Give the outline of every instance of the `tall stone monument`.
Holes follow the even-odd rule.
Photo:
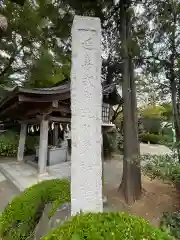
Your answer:
[[[72,29],[72,61],[71,84],[71,138],[72,144],[71,167],[71,214],[75,215],[80,212],[100,212],[103,210],[102,193],[102,170],[101,147],[102,138],[101,135],[101,126],[102,122],[101,118],[102,110],[102,97],[101,74],[101,28],[100,19],[98,18],[75,16]]]

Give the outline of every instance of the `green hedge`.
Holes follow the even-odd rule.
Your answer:
[[[178,212],[168,213],[169,212],[164,213],[161,219],[160,225],[161,229],[171,235],[176,239],[180,239],[180,212],[176,211]]]
[[[147,117],[143,117],[141,121],[142,121],[144,128],[145,131],[153,134],[158,135],[159,133],[160,132],[162,119],[161,118]]]
[[[115,213],[100,213],[96,214],[90,213],[73,217],[72,219],[66,222],[57,229],[53,231],[47,236],[42,238],[42,240],[92,240],[131,240],[129,239],[136,240],[143,240],[147,239],[152,240],[167,240],[172,239],[165,233],[160,230],[153,227],[147,222],[142,218],[131,216],[127,214],[123,213]]]
[[[166,136],[153,134],[151,133],[141,133],[139,136],[140,141],[146,143],[151,142],[149,143],[156,144],[167,142],[169,141],[169,138]]]
[[[9,157],[12,156],[16,156],[17,154],[18,145],[19,141],[19,137],[16,133],[8,131],[9,132],[5,132],[5,133],[0,135],[0,156],[5,156]]]
[[[141,156],[141,160],[143,160],[147,162],[142,168],[143,171],[145,175],[146,175],[152,179],[158,178],[163,180],[165,181],[169,181],[175,184],[176,185],[180,183],[180,165],[178,161],[177,163],[177,156],[176,154],[156,155],[152,155],[146,154],[148,155]]]
[[[41,216],[46,203],[55,202],[55,206],[65,203],[70,201],[70,183],[66,180],[48,180],[34,185],[26,190],[20,195],[13,200],[6,208],[0,217],[0,237],[7,240],[24,240],[32,234]]]
[[[12,157],[17,156],[18,147],[19,141],[19,134],[15,132],[11,131],[9,131],[2,134],[0,136],[0,156]],[[34,151],[35,153],[35,146],[38,145],[39,141],[39,136],[27,136],[26,141],[25,150],[25,154],[32,154]]]
[[[35,153],[35,148],[38,144],[39,146],[39,136],[27,136],[26,141],[25,150],[25,154],[30,154]]]

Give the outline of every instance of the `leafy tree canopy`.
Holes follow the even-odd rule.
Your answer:
[[[150,106],[146,106],[142,111],[142,117],[149,118],[162,118],[163,116],[164,111],[165,113],[165,108],[162,106],[148,105]]]

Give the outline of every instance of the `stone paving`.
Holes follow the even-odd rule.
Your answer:
[[[56,165],[47,168],[48,173],[39,177],[37,173],[37,169],[34,167],[28,164],[23,163],[20,163],[16,161],[7,161],[9,162],[0,163],[0,172],[1,172],[21,191],[22,191],[28,187],[38,182],[49,179],[55,179],[70,178],[71,171],[70,166],[70,162],[66,162]],[[122,161],[116,161],[112,160],[114,161],[106,161],[104,165],[105,178],[105,182],[110,182],[114,179],[122,177],[119,175],[122,170]],[[171,150],[165,146],[161,145],[155,145],[141,144],[140,146],[141,154],[155,154],[159,155],[166,154],[170,154]]]
[[[37,171],[35,168],[28,164],[23,163],[19,163],[15,161],[11,162],[5,163],[0,163],[0,170],[17,188],[21,191],[32,185],[41,181],[51,179],[55,179],[70,178],[70,162],[67,162],[52,166],[47,169],[48,173],[49,174],[42,175],[38,177]],[[104,163],[105,181],[106,182],[111,182],[116,176],[119,178],[120,169],[122,168],[122,161],[113,160],[112,161],[108,161]],[[113,165],[116,164],[116,167]],[[116,168],[115,172],[114,168]]]
[[[11,202],[14,197],[19,194],[19,190],[11,183],[0,173],[0,212],[2,212],[9,202]]]
[[[171,154],[172,152],[169,148],[163,145],[155,144],[145,144],[141,143],[140,146],[140,150],[141,154],[145,154],[158,155]]]
[[[66,178],[70,177],[70,162],[67,162],[56,165],[48,168],[48,174],[43,174],[45,175],[38,176],[36,168],[28,164],[24,163],[20,163],[16,161],[11,161],[13,162],[1,163],[0,164],[0,171],[17,187],[20,191],[24,191],[26,188],[31,186],[32,185],[44,180],[53,179],[60,178],[58,179]]]
[[[26,188],[36,183],[47,179],[62,178],[70,178],[70,162],[62,163],[48,168],[48,174],[38,178],[37,171],[34,167],[28,164],[23,163],[19,163],[16,161],[9,160],[5,161],[0,161],[0,213],[7,204],[11,201],[14,196],[18,195],[20,191],[22,191]],[[106,161],[104,164],[104,180],[105,184],[111,185],[116,183],[120,181],[122,174],[122,163],[119,156],[118,160]],[[160,145],[153,145],[141,144],[141,154],[147,154],[145,153],[154,154],[169,154],[172,152],[167,147]]]
[[[6,180],[5,176],[4,175],[0,173],[0,182],[2,182]]]

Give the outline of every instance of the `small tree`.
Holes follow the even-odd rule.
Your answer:
[[[146,132],[155,134],[159,134],[161,127],[161,122],[164,120],[166,120],[164,115],[165,111],[166,111],[164,107],[159,105],[157,106],[153,105],[149,105],[142,109],[141,112],[142,122],[145,130]]]

